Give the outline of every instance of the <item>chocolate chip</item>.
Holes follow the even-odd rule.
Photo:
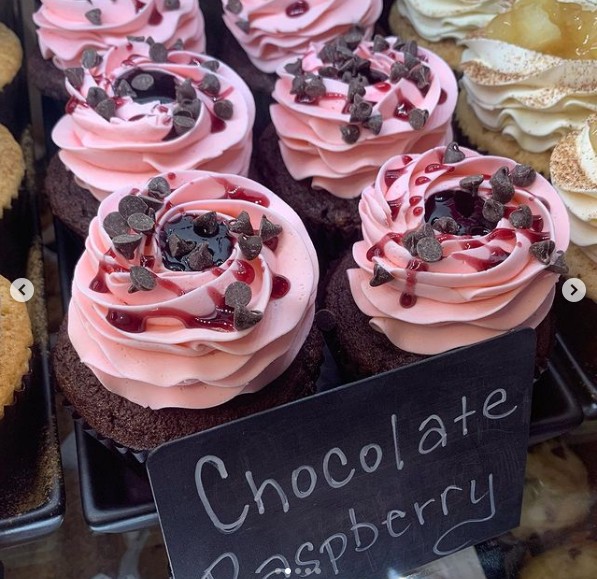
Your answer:
[[[145,41],[149,46],[152,46],[155,42],[155,40],[150,36],[148,36]]]
[[[530,245],[529,252],[542,263],[549,266],[551,256],[555,249],[555,242],[551,240],[543,240],[545,241],[536,242]]]
[[[128,233],[129,228],[127,223],[120,213],[116,212],[110,212],[106,217],[103,222],[104,229],[109,236],[111,238]]]
[[[175,89],[176,97],[176,101],[179,103],[192,100],[197,98],[197,94],[195,89],[192,84],[190,79],[185,79],[181,84],[177,85]]]
[[[92,49],[85,49],[82,54],[82,58],[81,61],[82,67],[86,69],[90,69],[95,67],[99,65],[102,61],[102,57],[98,54],[96,50]]]
[[[512,181],[515,186],[525,187],[533,183],[536,177],[536,171],[531,167],[527,165],[519,164],[514,167],[514,168],[510,174]]]
[[[428,223],[423,223],[420,227],[416,229],[414,233],[416,242],[426,237],[435,237],[435,233],[433,227]]]
[[[373,134],[378,135],[380,134],[383,124],[383,118],[381,114],[375,114],[370,117],[364,124],[363,126],[369,129]]]
[[[484,179],[484,175],[470,175],[460,180],[459,184],[461,188],[472,193],[476,193],[480,185]]]
[[[261,237],[262,241],[265,242],[276,237],[282,233],[283,229],[279,224],[275,224],[268,219],[265,215],[262,215],[259,230],[259,237]]]
[[[212,236],[216,234],[219,228],[216,211],[211,211],[203,214],[199,215],[193,219],[193,227],[195,231],[198,234],[202,236]]]
[[[351,79],[348,85],[348,89],[347,98],[349,102],[353,102],[356,95],[363,96],[366,94],[366,86],[368,82],[366,78],[359,75],[358,77]]]
[[[230,231],[237,234],[244,234],[250,236],[254,235],[254,231],[250,219],[249,214],[243,210],[236,219],[233,219],[228,222],[228,226]]]
[[[125,195],[120,201],[118,207],[118,212],[122,215],[124,219],[128,219],[132,215],[136,213],[145,213],[148,208],[146,204],[139,197],[132,195]]]
[[[174,233],[172,233],[168,238],[167,242],[169,251],[172,256],[176,259],[179,259],[185,255],[189,254],[196,246],[195,242],[191,240],[184,240]]]
[[[150,180],[147,186],[149,196],[159,199],[163,199],[171,193],[171,189],[169,184],[167,180],[163,177],[155,177]]]
[[[491,185],[493,198],[502,203],[508,203],[514,197],[514,187],[507,166],[502,166],[492,176],[489,181]]]
[[[377,287],[389,282],[394,279],[391,273],[378,264],[376,263],[374,266],[374,274],[369,283],[371,287]]]
[[[131,287],[129,289],[129,293],[133,293],[136,291],[150,291],[156,287],[156,282],[155,275],[148,269],[142,266],[131,266],[130,272]]]
[[[180,114],[185,115],[193,119],[197,119],[200,113],[202,104],[199,99],[195,98],[196,99],[182,101],[179,106],[176,107],[174,113],[175,115]]]
[[[148,196],[141,195],[137,197],[142,200],[148,207],[151,210],[155,213],[160,210],[163,206],[162,202],[152,197]]]
[[[238,14],[243,11],[242,10],[242,3],[238,0],[228,0],[228,1],[225,7],[226,10],[234,14]]]
[[[288,63],[284,66],[285,71],[292,75],[302,75],[304,72],[302,66],[302,61],[300,58],[292,62]]]
[[[491,198],[486,200],[483,207],[482,212],[483,217],[488,221],[492,223],[496,223],[500,221],[504,214],[504,205],[495,199]]]
[[[425,125],[427,121],[429,116],[429,112],[427,110],[415,108],[410,111],[408,115],[408,121],[412,128],[416,130],[422,129]]]
[[[233,308],[247,306],[251,300],[252,292],[249,285],[241,281],[237,281],[232,283],[226,288],[224,296],[225,305]]]
[[[434,237],[424,237],[417,242],[416,249],[418,256],[424,261],[430,263],[440,261],[442,257],[442,247],[439,241]]]
[[[95,112],[108,121],[115,115],[116,111],[116,106],[114,100],[110,99],[105,99],[98,104],[95,108]]]
[[[263,313],[258,311],[250,310],[243,306],[241,306],[234,309],[233,320],[234,327],[239,331],[243,331],[249,329],[257,324],[263,317]]]
[[[342,76],[342,74],[348,72],[351,76],[351,77],[356,75],[357,67],[357,62],[355,57],[352,54],[339,68],[339,72]]]
[[[417,252],[416,246],[418,241],[416,237],[416,231],[409,231],[403,235],[402,239],[402,243],[404,247],[408,250],[411,255],[416,256]]]
[[[208,247],[208,243],[205,242],[200,244],[188,254],[187,261],[189,266],[192,271],[202,271],[205,269],[213,266],[213,256]]]
[[[152,232],[155,225],[155,221],[149,216],[144,213],[134,213],[128,217],[127,222],[130,228],[139,233],[148,234]]]
[[[179,136],[183,135],[190,131],[195,125],[195,119],[189,117],[185,115],[173,115],[173,125],[175,133]]]
[[[418,46],[416,41],[414,40],[409,40],[403,44],[401,48],[402,52],[410,54],[414,56],[418,56]]]
[[[242,31],[246,34],[248,34],[250,30],[250,25],[248,20],[242,19],[240,19],[236,21],[236,26]]]
[[[520,205],[518,209],[517,209],[511,213],[509,219],[514,228],[519,229],[526,229],[531,227],[532,223],[532,213],[530,207],[526,205]]]
[[[184,44],[182,39],[180,38],[179,37],[171,47],[171,50],[174,51],[180,51],[184,50]]]
[[[101,102],[109,98],[107,93],[102,88],[95,86],[91,86],[88,91],[86,99],[87,103],[90,107],[94,108]]]
[[[377,34],[374,38],[373,43],[373,52],[383,52],[389,49],[390,45],[388,41],[381,35]]]
[[[405,66],[409,71],[420,64],[420,61],[416,56],[409,53],[405,53],[404,56],[404,64]]]
[[[548,270],[561,275],[565,275],[570,271],[566,263],[565,258],[564,251],[559,250],[553,254],[552,254],[548,268]]]
[[[214,97],[218,96],[221,88],[219,79],[215,75],[211,74],[206,74],[199,84],[199,89],[206,94],[210,96]]]
[[[364,30],[357,25],[354,26],[346,33],[342,37],[348,48],[354,51],[363,39],[364,35]]]
[[[164,9],[168,11],[176,10],[180,9],[180,0],[165,0],[164,3]]]
[[[132,35],[127,35],[126,39],[127,37],[128,42],[132,43],[135,42],[144,42],[145,38],[144,36]]]
[[[290,94],[299,96],[303,96],[305,91],[306,83],[305,75],[300,75],[293,77],[290,90]]]
[[[135,251],[139,246],[143,238],[142,234],[124,234],[116,236],[111,240],[116,250],[123,255],[126,259],[130,260],[134,258]]]
[[[210,60],[202,63],[201,66],[213,72],[216,72],[219,68],[221,63],[217,60]]]
[[[121,79],[116,86],[115,91],[116,96],[123,97],[127,97],[136,98],[137,94],[126,80]]]
[[[233,104],[230,100],[224,99],[223,100],[217,101],[214,105],[214,112],[217,117],[223,120],[229,120],[232,118],[234,109]]]
[[[452,217],[444,216],[440,217],[433,222],[433,229],[441,233],[445,233],[455,235],[460,231],[460,227],[456,221]]]
[[[83,84],[84,80],[84,69],[81,67],[71,67],[64,70],[66,78],[71,85],[76,89],[80,89]]]
[[[100,9],[99,8],[95,8],[90,10],[85,13],[85,17],[87,18],[89,22],[95,25],[100,26],[102,23],[102,13]]]
[[[338,69],[332,66],[323,66],[318,71],[320,76],[324,78],[336,79],[339,77],[339,73]]]
[[[453,141],[447,145],[444,152],[443,163],[457,163],[465,159],[465,153],[460,150],[457,142]]]
[[[158,63],[164,63],[168,61],[168,50],[164,44],[156,42],[151,46],[149,51],[149,55],[152,61]]]
[[[398,35],[394,44],[392,47],[395,51],[396,50],[402,51],[403,46],[404,48],[405,43]]]
[[[318,76],[312,76],[314,77],[309,77],[305,88],[305,92],[308,97],[314,100],[321,97],[325,95],[327,91],[325,84],[322,78]]]
[[[323,47],[318,54],[318,58],[323,61],[321,62],[327,63],[334,62],[336,54],[336,47],[331,43],[326,43]]]
[[[351,123],[367,121],[371,115],[373,110],[372,104],[362,98],[361,96],[357,95],[354,100],[354,103],[349,107],[350,119]]]
[[[392,83],[398,82],[399,80],[408,76],[409,70],[404,63],[396,61],[392,65],[390,71],[390,76],[389,78]]]
[[[135,90],[142,91],[146,91],[151,89],[154,85],[154,78],[149,74],[145,73],[141,73],[136,76],[132,79],[130,84]]]
[[[351,145],[357,142],[360,136],[360,130],[358,126],[353,124],[345,125],[340,128],[342,136],[343,141],[350,145]]]
[[[422,64],[418,64],[409,71],[408,75],[408,79],[415,83],[418,88],[423,91],[430,86],[430,68]]]
[[[371,85],[372,84],[376,84],[380,82],[384,82],[388,80],[389,76],[383,72],[375,69],[371,69],[368,74],[367,77]]]
[[[238,240],[241,251],[243,255],[247,260],[251,261],[257,257],[258,257],[261,251],[263,243],[260,237],[255,235],[249,236],[244,234],[240,234]]]

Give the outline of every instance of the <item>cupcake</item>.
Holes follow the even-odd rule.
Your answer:
[[[85,251],[75,269],[67,326],[62,328],[54,354],[54,366],[58,384],[77,414],[102,436],[133,451],[146,451],[166,441],[195,432],[313,393],[322,358],[320,334],[312,327],[318,272],[316,253],[298,216],[270,190],[246,178],[198,171],[175,171],[153,178],[140,189],[126,187],[102,200],[97,217],[91,223]]]
[[[548,577],[565,577],[569,579],[589,579],[595,576],[595,570],[597,566],[597,544],[592,541],[581,541],[568,543],[547,551],[535,557],[531,558],[521,571],[519,579],[544,579]]]
[[[94,0],[93,4],[69,0],[41,0],[41,6],[32,16],[36,25],[40,52],[31,56],[29,63],[30,77],[42,93],[58,100],[67,100],[69,96],[64,87],[64,70],[78,67],[87,51],[92,50],[102,56],[113,47],[126,46],[131,38],[150,38],[168,48],[177,48],[202,53],[205,49],[204,21],[197,0]]]
[[[52,138],[60,149],[59,158],[52,161],[46,186],[53,212],[74,231],[84,237],[98,204],[108,193],[135,182],[141,183],[161,172],[196,169],[247,175],[252,151],[252,131],[255,115],[254,101],[248,88],[239,76],[226,65],[207,56],[183,50],[168,50],[159,43],[133,42],[129,46],[114,48],[103,57],[96,53],[82,68],[71,69],[66,85],[70,96],[65,115],[53,129]],[[76,182],[70,184],[71,174]]]
[[[277,103],[271,106],[273,127],[266,130],[259,143],[259,161],[263,179],[273,190],[280,191],[282,196],[301,216],[321,249],[334,252],[356,238],[359,232],[358,197],[363,189],[374,181],[379,168],[392,155],[410,152],[417,153],[448,142],[452,139],[451,119],[456,100],[457,90],[455,78],[447,64],[433,53],[419,48],[413,41],[403,44],[395,39],[378,36],[372,41],[360,41],[344,36],[324,45],[313,45],[303,58],[281,67],[273,96]]]
[[[569,227],[565,207],[550,184],[531,168],[505,158],[481,155],[452,143],[447,147],[438,147],[420,155],[402,155],[391,158],[381,169],[374,184],[364,191],[359,208],[362,219],[363,240],[354,244],[352,254],[344,258],[332,276],[326,292],[326,306],[334,315],[336,327],[333,337],[335,353],[346,375],[364,377],[455,348],[498,336],[515,328],[536,327],[538,368],[544,367],[552,341],[552,321],[550,311],[559,274],[565,272],[563,253],[568,246]]]
[[[487,27],[467,39],[461,66],[463,72],[462,89],[457,108],[457,118],[462,130],[473,145],[491,154],[506,156],[531,166],[548,176],[551,150],[570,129],[579,129],[590,114],[597,112],[597,36],[597,6],[593,3],[576,3],[553,0],[520,0],[514,4],[511,10],[494,18]]]
[[[22,87],[21,76],[18,74],[21,67],[23,55],[22,48],[19,40],[15,33],[0,21],[0,123],[8,127],[16,135],[21,127],[21,123],[19,118],[20,112],[18,107],[19,101],[22,97],[21,91]]]
[[[508,9],[513,0],[454,0],[450,2],[426,2],[419,0],[397,0],[392,7],[389,18],[389,24],[392,32],[406,40],[415,40],[421,45],[435,52],[450,64],[453,69],[458,69],[463,49],[458,43],[470,33],[488,24],[494,16]]]

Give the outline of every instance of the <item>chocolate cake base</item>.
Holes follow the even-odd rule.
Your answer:
[[[335,265],[325,289],[325,308],[331,312],[335,321],[335,327],[326,333],[326,340],[345,380],[350,381],[360,379],[423,360],[429,356],[410,353],[395,347],[383,334],[372,329],[369,324],[370,318],[361,312],[354,301],[351,293],[346,270],[357,267],[351,253],[347,253]],[[536,371],[540,372],[546,368],[548,357],[553,347],[555,335],[554,315],[550,314],[536,329],[537,340]]]
[[[313,394],[323,358],[322,350],[323,342],[320,332],[314,326],[294,361],[284,373],[262,390],[254,394],[240,395],[223,405],[203,410],[168,408],[153,410],[140,406],[106,390],[88,367],[81,362],[69,339],[65,320],[59,333],[53,356],[53,362],[57,385],[77,413],[94,429],[101,435],[133,451],[150,450],[167,441],[191,434]]]
[[[40,52],[37,50],[28,56],[27,65],[28,76],[42,95],[61,102],[65,102],[69,99],[69,95],[65,87],[65,77],[63,72],[55,66],[51,60],[45,60],[42,56]]]

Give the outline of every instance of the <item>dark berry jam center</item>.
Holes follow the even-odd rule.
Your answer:
[[[496,224],[488,221],[483,217],[482,212],[485,200],[477,195],[473,196],[471,193],[461,190],[445,190],[432,195],[428,198],[425,204],[425,221],[432,225],[439,217],[452,217],[460,227],[456,235],[485,236],[495,228]]]

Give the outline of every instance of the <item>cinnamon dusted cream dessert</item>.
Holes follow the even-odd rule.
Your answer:
[[[537,361],[539,367],[544,367],[552,341],[552,323],[550,312],[559,275],[566,271],[563,255],[569,241],[569,226],[565,208],[552,186],[531,168],[502,157],[484,156],[453,143],[446,147],[438,147],[420,155],[399,155],[388,160],[381,169],[374,184],[363,192],[359,208],[362,219],[363,240],[354,244],[352,254],[343,259],[327,287],[326,305],[336,317],[336,353],[347,373],[364,376],[383,371],[438,353],[491,338],[518,327],[536,327],[538,344]]]
[[[579,129],[590,114],[597,111],[597,5],[593,2],[572,2],[560,0],[520,0],[507,12],[498,16],[484,29],[467,39],[462,61],[462,89],[457,110],[457,117],[463,131],[475,145],[492,154],[500,154],[531,165],[548,175],[550,152],[562,136],[572,129]]]
[[[132,450],[146,450],[171,439],[191,433],[313,393],[321,361],[321,337],[312,327],[318,278],[317,256],[299,217],[269,189],[242,177],[197,171],[173,171],[154,178],[139,188],[126,187],[104,199],[90,228],[85,251],[76,266],[67,327],[63,327],[53,358],[58,384],[73,407],[98,433]]]

